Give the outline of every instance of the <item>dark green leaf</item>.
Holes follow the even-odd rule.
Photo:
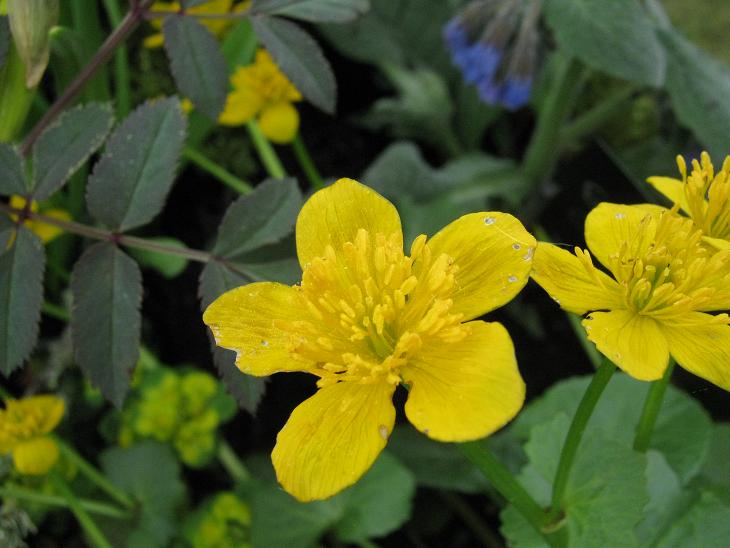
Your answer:
[[[33,349],[37,340],[43,294],[43,277],[45,265],[45,252],[41,240],[21,225],[15,233],[14,243],[9,249],[5,249],[0,256],[0,373],[6,376],[23,363]],[[6,240],[11,228],[6,228],[0,240]]]
[[[667,49],[669,61],[666,86],[670,96],[674,110],[680,122],[691,129],[711,154],[721,158],[725,156],[730,148],[730,137],[727,130],[730,124],[730,104],[726,99],[730,94],[730,69],[681,36],[675,29],[658,31]]]
[[[348,22],[367,12],[370,8],[370,0],[255,0],[251,9],[252,13],[259,14],[281,15],[313,22],[330,22],[339,23]]]
[[[59,117],[56,122],[44,131],[34,145],[32,158],[34,199],[44,200],[58,190],[80,166],[101,146],[112,127],[114,119],[110,105],[102,103],[91,103],[69,110]]]
[[[185,136],[186,121],[176,97],[161,100],[148,101],[136,109],[111,135],[104,153],[96,165],[88,182],[87,199],[89,211],[94,217],[114,230],[125,231],[147,223],[161,210],[173,181]]]
[[[295,179],[267,180],[257,186],[251,194],[241,197],[228,208],[219,228],[217,241],[213,251],[216,255],[232,259],[249,251],[280,241],[292,231],[302,202],[302,196]]]
[[[261,15],[251,18],[256,35],[271,54],[282,71],[286,74],[301,93],[314,105],[328,113],[334,114],[336,101],[336,82],[332,70],[321,49],[308,33],[292,22],[280,18]]]
[[[0,195],[10,196],[15,194],[20,195],[24,195],[27,191],[23,165],[23,160],[14,147],[5,143],[0,143]]]
[[[617,77],[643,85],[660,86],[664,81],[666,69],[666,54],[655,32],[653,23],[637,0],[613,0],[609,2],[602,0],[547,0],[545,7],[546,20],[562,49],[592,67]]]
[[[143,266],[155,270],[167,279],[171,279],[176,277],[184,271],[188,263],[187,259],[179,256],[146,250],[146,249],[133,248],[129,251],[131,256]],[[186,248],[185,244],[181,241],[175,238],[167,237],[148,237],[146,240],[166,246],[181,249]]]
[[[224,108],[229,85],[226,61],[221,52],[217,41],[210,31],[194,18],[181,15],[166,16],[163,28],[165,39],[165,49],[170,62],[170,67],[178,88],[183,95],[191,100],[198,109],[212,120],[216,120]]]
[[[73,305],[71,313],[71,327],[76,360],[93,385],[119,408],[130,386],[130,376],[139,356],[141,319],[140,310],[142,295],[141,273],[136,263],[112,243],[102,242],[88,248],[73,268],[70,284],[73,296]]]
[[[116,546],[124,546],[128,548],[143,546],[152,548],[166,546],[169,540],[178,529],[179,524],[175,517],[177,509],[183,502],[185,494],[185,484],[181,481],[179,464],[170,447],[153,441],[142,441],[128,448],[111,448],[100,457],[102,468],[110,481],[135,499],[141,505],[132,527],[127,521],[117,525],[116,530],[118,536],[110,538]]]
[[[8,50],[9,46],[10,36],[8,21],[7,16],[0,16],[0,69],[4,65]]]

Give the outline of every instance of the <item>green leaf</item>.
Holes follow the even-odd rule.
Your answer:
[[[699,483],[705,488],[712,491],[723,500],[726,505],[730,506],[730,474],[728,474],[728,467],[730,464],[730,424],[726,423],[714,424],[710,450],[699,477]]]
[[[694,504],[684,510],[673,523],[671,527],[654,546],[658,548],[692,547],[713,548],[726,548],[730,537],[730,506],[726,505],[715,495],[709,492],[702,492]]]
[[[641,546],[651,546],[656,539],[671,526],[679,512],[685,508],[686,504],[687,493],[683,492],[682,486],[678,477],[668,464],[662,454],[651,449],[647,454],[647,467],[646,472],[649,501],[644,510],[644,517],[635,530]]]
[[[328,22],[341,23],[351,21],[370,10],[370,0],[255,0],[251,9],[252,14],[282,15],[311,22]]]
[[[336,102],[336,81],[330,66],[317,42],[306,32],[296,24],[280,18],[260,15],[251,17],[251,19],[256,35],[273,57],[277,64],[307,100],[317,107],[330,114],[334,114]]]
[[[0,195],[10,196],[15,194],[20,195],[25,195],[27,191],[23,164],[23,160],[20,156],[15,148],[5,143],[0,143]]]
[[[341,541],[356,544],[361,543],[371,538],[384,536],[398,528],[411,517],[411,502],[415,492],[416,483],[412,473],[395,458],[387,452],[383,452],[368,472],[356,484],[333,499],[333,503],[340,503],[343,507],[343,512],[335,527],[335,533]]]
[[[730,124],[730,103],[725,99],[730,93],[730,69],[681,36],[675,29],[659,31],[667,50],[669,61],[666,86],[670,96],[673,108],[680,122],[690,128],[712,155],[722,159],[730,149],[730,140],[727,129]]]
[[[242,196],[229,207],[221,223],[213,253],[219,256],[231,259],[263,246],[273,244],[281,240],[291,232],[302,204],[302,196],[295,179],[290,178],[283,180],[275,180],[269,179],[257,186],[251,194]]]
[[[73,299],[70,323],[76,360],[85,374],[107,399],[120,408],[129,389],[131,372],[139,356],[141,319],[140,308],[142,297],[141,273],[136,263],[112,243],[102,242],[93,245],[86,250],[74,267],[70,283]]]
[[[139,509],[132,525],[126,521],[116,523],[109,540],[116,546],[124,546],[131,548],[142,546],[153,548],[165,546],[179,528],[176,512],[183,502],[185,495],[185,485],[181,480],[179,463],[170,447],[153,441],[142,441],[128,448],[112,448],[101,454],[102,469],[111,482],[133,497],[139,504]]]
[[[58,190],[89,157],[93,153],[101,146],[112,127],[114,119],[111,106],[105,103],[91,103],[68,110],[60,116],[53,125],[49,126],[40,136],[33,147],[32,163],[33,167],[33,180],[32,187],[35,200],[44,200]]]
[[[146,224],[161,210],[173,181],[185,136],[186,121],[176,97],[153,101],[148,101],[136,109],[111,135],[104,153],[94,169],[87,186],[87,201],[89,211],[95,218],[114,230],[124,231]]]
[[[684,484],[699,473],[709,449],[712,424],[706,412],[696,401],[676,388],[669,386],[652,435],[650,447],[662,453],[668,463]],[[620,373],[613,377],[599,401],[588,425],[589,430],[596,428],[608,433],[613,439],[622,443],[628,447],[632,444],[635,431],[649,384]],[[589,377],[576,377],[555,384],[540,397],[536,399],[522,411],[505,434],[519,441],[527,439],[533,427],[544,422],[544,418],[560,412],[572,417],[589,382]]]
[[[488,484],[481,473],[471,464],[453,444],[446,444],[433,441],[410,426],[397,426],[389,440],[388,451],[394,454],[414,475],[419,485],[439,489],[445,489],[468,493],[483,492]]]
[[[589,66],[617,77],[643,85],[660,86],[664,81],[666,70],[666,54],[656,34],[653,23],[637,0],[613,0],[609,2],[602,0],[548,0],[545,5],[546,22],[553,32],[560,47]]]
[[[129,250],[131,256],[143,266],[155,270],[167,279],[172,279],[183,273],[189,261],[183,257],[137,248],[133,248]],[[161,236],[162,237],[148,237],[146,240],[166,246],[181,249],[186,248],[185,244],[178,239],[174,238]]]
[[[201,112],[215,121],[224,108],[229,85],[228,78],[227,65],[216,39],[213,34],[194,18],[176,14],[166,17],[163,26],[165,41],[165,50],[170,61],[170,67],[177,86],[182,95],[190,99]]]
[[[571,546],[586,548],[610,546],[637,546],[637,541],[633,529],[642,518],[642,511],[648,500],[645,474],[646,456],[635,452],[630,447],[597,428],[590,428],[586,432],[577,455],[566,489],[564,501],[565,524]],[[551,420],[534,427],[525,448],[529,461],[518,479],[541,505],[550,503],[550,487],[556,471],[562,445],[570,423],[567,415],[560,413]],[[546,546],[518,512],[511,506],[502,512],[503,525],[502,530],[512,546]]]
[[[0,16],[0,69],[4,65],[9,48],[10,34],[7,16]]]
[[[40,239],[22,226],[17,229],[12,247],[5,249],[0,256],[0,373],[7,376],[28,358],[37,341],[43,295],[43,279],[45,264],[45,251]],[[14,229],[6,228],[3,232],[7,235]],[[0,240],[7,240],[7,237],[0,236]]]

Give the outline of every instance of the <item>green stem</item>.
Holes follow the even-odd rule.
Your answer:
[[[602,362],[594,375],[581,400],[576,411],[564,442],[553,485],[552,502],[550,515],[552,520],[556,519],[561,513],[561,506],[572,466],[583,435],[590,418],[605,388],[615,372],[616,367],[611,361],[604,357]]]
[[[577,141],[587,136],[592,134],[609,122],[619,113],[624,109],[637,90],[635,86],[625,86],[620,89],[578,117],[560,131],[559,140],[561,144],[565,144]]]
[[[239,483],[247,481],[251,479],[251,475],[230,446],[224,439],[221,439],[218,446],[217,456],[221,464],[226,470],[234,481],[235,483]]]
[[[522,162],[523,172],[529,184],[521,190],[523,195],[529,193],[534,185],[549,178],[557,160],[556,146],[561,128],[574,102],[574,92],[578,85],[583,68],[581,64],[572,58],[562,56],[557,59],[558,66],[555,71],[554,79],[545,99],[537,120],[536,126]]]
[[[134,507],[134,502],[130,496],[112,483],[91,464],[87,461],[74,449],[63,441],[57,438],[56,440],[59,446],[60,451],[67,460],[78,468],[85,476],[113,499],[121,504],[124,508],[131,509]]]
[[[638,423],[636,430],[633,447],[637,451],[644,452],[648,449],[653,429],[662,405],[663,401],[675,364],[674,360],[670,358],[669,363],[663,377],[659,380],[652,382],[648,390],[641,416]]]
[[[131,110],[131,82],[129,66],[127,46],[122,42],[115,53],[114,68],[114,77],[117,114],[120,119],[125,118]],[[122,20],[122,15],[119,7],[118,0],[103,0],[104,7],[109,20],[114,27],[118,27]]]
[[[252,141],[261,161],[270,177],[277,179],[284,179],[287,175],[280,161],[277,154],[268,140],[263,134],[256,120],[252,119],[246,123]]]
[[[313,189],[318,190],[324,188],[324,182],[315,165],[307,149],[305,144],[301,138],[300,134],[297,134],[291,144],[296,157],[300,165],[311,185]]]
[[[517,481],[507,468],[502,464],[482,442],[477,441],[457,444],[462,453],[475,465],[497,491],[511,504],[515,507],[535,530],[545,537],[546,541],[552,545],[554,541],[545,535],[544,528],[548,523],[546,513],[527,491]]]
[[[205,156],[197,150],[191,147],[186,147],[183,151],[183,156],[233,190],[241,194],[248,194],[254,189],[250,184],[237,177],[216,163]]]
[[[51,506],[69,508],[67,500],[63,497],[41,493],[21,487],[20,486],[8,486],[0,487],[0,497],[7,498],[11,498]],[[83,499],[79,499],[82,508],[88,512],[103,516],[119,519],[131,519],[131,514],[113,505],[93,500]]]
[[[94,521],[89,515],[79,499],[73,493],[63,478],[55,472],[50,472],[49,477],[53,484],[67,502],[70,509],[83,529],[92,544],[98,548],[114,548],[104,536]]]
[[[42,305],[42,312],[48,316],[63,322],[70,322],[70,317],[68,311],[63,307],[55,304],[48,301],[44,301]]]
[[[495,548],[499,548],[504,545],[499,538],[498,539],[491,529],[484,524],[483,520],[473,508],[457,494],[447,491],[441,491],[440,495],[467,526],[478,540],[485,546]]]

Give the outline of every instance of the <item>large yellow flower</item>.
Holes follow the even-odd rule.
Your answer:
[[[575,248],[575,255],[551,244],[539,242],[535,256],[532,276],[565,310],[587,316],[582,322],[589,338],[603,354],[634,378],[649,381],[660,379],[667,368],[670,355],[685,369],[725,389],[730,390],[730,321],[727,314],[712,315],[707,312],[730,309],[730,251],[715,251],[704,244],[702,234],[689,219],[679,216],[676,211],[649,205],[622,205],[602,203],[590,212],[585,222],[585,235],[588,248],[609,271],[610,276],[593,266],[590,252]]]
[[[292,103],[303,100],[301,94],[281,71],[267,51],[259,48],[254,61],[251,65],[237,68],[231,78],[233,89],[228,96],[224,110],[219,119],[220,124],[231,126],[242,125],[256,117],[265,136],[277,144],[289,143],[295,136],[299,126],[299,115]]]
[[[716,173],[708,152],[702,152],[701,161],[693,160],[691,173],[687,175],[687,165],[681,154],[676,160],[682,179],[656,176],[648,179],[649,183],[673,202],[678,204],[704,233],[706,240],[718,249],[730,249],[730,156],[726,157],[720,171]]]
[[[267,282],[250,284],[225,293],[205,310],[204,319],[220,346],[237,351],[236,365],[246,374],[262,376],[284,371],[301,371],[317,376],[319,390],[295,409],[278,436],[272,458],[280,484],[300,501],[326,498],[357,481],[384,448],[396,420],[392,397],[399,382],[410,388],[404,412],[413,425],[432,439],[455,442],[482,438],[504,425],[521,409],[525,387],[518,371],[512,341],[502,324],[471,320],[506,303],[520,291],[529,277],[535,241],[516,218],[504,213],[485,212],[466,215],[451,223],[429,240],[423,234],[414,240],[408,256],[404,254],[400,219],[393,205],[371,189],[347,178],[314,194],[301,209],[296,226],[297,253],[304,273],[301,285],[290,286]]]
[[[29,475],[42,475],[49,471],[58,459],[59,451],[55,441],[47,435],[56,427],[63,415],[65,406],[63,400],[53,395],[40,395],[17,400],[8,400],[5,410],[0,410],[0,454],[12,454],[14,466],[19,473]]]

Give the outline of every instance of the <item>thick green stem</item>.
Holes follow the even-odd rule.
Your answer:
[[[79,499],[74,494],[63,478],[55,472],[51,472],[49,476],[55,488],[59,491],[66,501],[71,511],[74,515],[91,542],[97,548],[113,548],[112,546],[99,529],[97,525],[89,515]]]
[[[652,382],[648,390],[641,416],[637,425],[633,447],[637,451],[644,452],[648,449],[652,433],[674,368],[675,362],[671,357],[668,366],[662,378],[658,381]]]
[[[221,464],[226,470],[234,481],[235,483],[239,483],[247,481],[251,479],[251,475],[230,446],[224,439],[221,439],[218,446],[217,456]]]
[[[186,147],[183,152],[183,156],[194,164],[208,173],[233,190],[241,194],[248,194],[254,189],[250,184],[237,177],[216,163],[205,156],[197,150],[191,147]]]
[[[560,516],[562,500],[564,496],[570,473],[577,451],[590,418],[605,388],[615,372],[616,366],[605,357],[593,377],[577,408],[565,440],[563,446],[553,485],[551,512],[551,520]]]
[[[263,134],[256,120],[250,119],[246,125],[255,148],[263,165],[270,177],[277,179],[284,179],[287,175],[283,166],[280,161],[276,152],[271,144]]]
[[[11,485],[9,486],[0,487],[0,497],[8,498],[51,506],[69,508],[68,501],[63,497],[41,493],[26,488]],[[82,508],[88,512],[102,516],[118,519],[131,519],[131,513],[109,504],[93,500],[83,499],[79,499]]]
[[[637,88],[632,86],[625,86],[620,89],[578,117],[560,131],[559,142],[563,144],[574,142],[594,133],[606,124],[612,120],[615,116],[623,111],[637,90]]]
[[[291,144],[296,157],[300,165],[311,185],[313,189],[318,190],[324,188],[324,182],[307,150],[306,146],[299,134],[297,134]]]
[[[114,78],[117,114],[120,119],[125,118],[131,110],[132,101],[131,98],[131,82],[127,46],[123,43],[119,45],[115,54],[114,67]],[[103,0],[104,7],[110,22],[114,27],[118,27],[122,20],[122,15],[119,7],[118,0]]]
[[[542,535],[549,544],[554,545],[554,540],[545,535],[544,527],[549,524],[547,514],[533,498],[514,477],[510,472],[492,453],[482,442],[476,441],[474,442],[461,443],[457,445],[463,454],[475,465],[491,484],[509,503],[513,505],[532,526],[538,532]]]

